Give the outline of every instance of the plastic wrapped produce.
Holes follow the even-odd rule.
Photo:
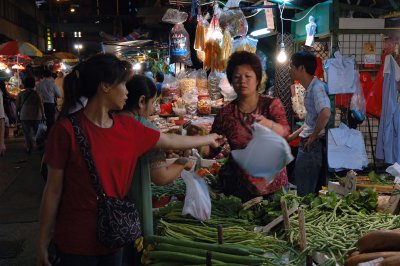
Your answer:
[[[235,7],[239,7],[240,1],[241,0],[228,0],[224,8],[224,12],[221,12],[219,19],[221,28],[230,30],[229,31],[231,36],[233,37],[240,36],[244,36],[247,34],[248,28],[248,24],[246,19],[241,9],[230,9],[228,8]]]
[[[218,73],[214,71],[212,71],[209,76],[208,79],[208,89],[211,100],[217,100],[222,98],[221,89],[220,91],[219,85],[220,77]]]
[[[170,63],[182,63],[190,66],[192,65],[190,49],[190,40],[189,35],[182,23],[177,23],[172,29],[169,35],[170,55]]]
[[[222,52],[221,47],[223,36],[221,29],[220,29],[217,17],[214,14],[206,37],[207,39],[204,52],[205,52],[204,68],[208,70],[208,69],[219,71],[224,71],[224,66],[221,60],[221,56]]]
[[[209,115],[211,112],[211,101],[208,95],[199,95],[198,100],[197,106],[197,110],[198,114],[205,115]]]
[[[242,51],[246,51],[254,53],[256,53],[257,46],[258,40],[247,36],[242,38],[236,39],[233,42],[233,49],[235,52]]]
[[[198,19],[196,29],[194,45],[194,49],[200,51],[204,51],[205,48],[206,28],[207,27],[203,21],[203,17],[200,15],[198,15]]]
[[[197,71],[196,85],[198,92],[199,95],[208,95],[208,91],[207,84],[208,82],[207,78],[207,74],[205,70],[201,69]]]
[[[190,91],[188,91],[184,94],[182,94],[182,98],[185,103],[186,103],[186,107],[187,113],[189,113],[191,115],[195,115],[197,112],[197,107],[198,97],[197,90],[198,89],[194,88]]]
[[[183,95],[189,92],[189,93],[193,93],[193,90],[195,90],[197,95],[196,81],[197,73],[195,70],[190,70],[183,72],[179,73],[177,77],[179,81],[179,86],[181,93],[181,95]]]
[[[233,47],[232,38],[228,30],[226,29],[225,28],[223,35],[221,51],[219,60],[221,61],[224,70],[225,70],[227,66],[227,63],[231,54],[232,54]]]
[[[237,95],[233,88],[230,84],[226,76],[227,75],[223,73],[222,72],[221,77],[219,84],[219,87],[224,98],[224,102],[229,102],[235,100],[237,97]]]
[[[165,75],[164,81],[162,87],[161,92],[163,100],[163,103],[168,103],[172,102],[175,98],[180,96],[180,92],[178,80],[174,77],[171,75]]]
[[[162,19],[163,22],[173,24],[183,23],[187,20],[188,16],[189,15],[185,12],[182,12],[176,9],[169,8],[165,13]]]

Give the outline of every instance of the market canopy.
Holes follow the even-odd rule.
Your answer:
[[[135,40],[133,41],[121,41],[123,42],[115,41],[110,41],[104,42],[102,43],[103,49],[104,52],[109,53],[120,55],[131,52],[135,51],[139,51],[143,49],[145,47],[153,44],[155,42],[151,40]]]
[[[79,58],[73,54],[68,52],[57,52],[50,55],[56,58],[64,61],[65,62],[71,63],[75,63],[79,62]]]
[[[21,55],[39,57],[43,56],[43,54],[40,50],[30,43],[26,42],[13,41],[9,41],[2,44],[0,44],[0,55]]]

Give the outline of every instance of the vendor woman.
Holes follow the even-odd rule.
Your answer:
[[[262,68],[260,60],[256,54],[244,51],[233,53],[229,60],[226,72],[228,79],[238,96],[237,99],[230,103],[220,110],[213,123],[211,132],[225,136],[232,150],[244,149],[252,138],[252,133],[251,126],[255,121],[272,130],[284,138],[289,134],[290,127],[287,121],[284,107],[279,99],[257,93],[262,76]],[[221,170],[219,174],[221,190],[227,195],[233,195],[239,197],[244,202],[258,196],[264,196],[264,198],[272,198],[273,194],[288,184],[288,179],[286,169],[284,167],[271,183],[262,178],[255,178],[248,174],[236,164],[231,157]],[[210,150],[211,153],[218,151]]]

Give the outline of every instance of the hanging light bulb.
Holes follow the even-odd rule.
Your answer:
[[[283,42],[281,44],[281,48],[279,53],[277,57],[277,61],[280,63],[282,63],[286,62],[287,58],[287,56],[285,50],[285,46]]]
[[[8,67],[5,71],[7,74],[11,73],[11,71]]]

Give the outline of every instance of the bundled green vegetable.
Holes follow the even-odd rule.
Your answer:
[[[268,236],[244,229],[243,227],[237,226],[232,226],[230,227],[223,228],[223,239],[225,244],[238,244],[242,246],[247,246],[247,249],[260,249],[267,253],[271,254],[273,260],[274,259],[281,258],[281,255],[289,251],[293,251],[286,241],[280,240],[272,236]],[[180,224],[168,223],[164,221],[160,221],[158,228],[159,234],[169,237],[182,240],[195,241],[209,243],[218,243],[218,230],[214,227],[202,225]],[[292,255],[296,253],[295,251]]]
[[[216,244],[204,243],[187,240],[176,239],[168,237],[154,236],[149,236],[144,239],[148,246],[142,258],[142,262],[146,264],[161,261],[174,265],[174,263],[181,263],[190,265],[195,264],[200,264],[204,265],[207,257],[207,253],[210,252],[213,265],[279,265],[267,257],[261,256],[264,252],[262,249],[250,247],[238,244]]]

